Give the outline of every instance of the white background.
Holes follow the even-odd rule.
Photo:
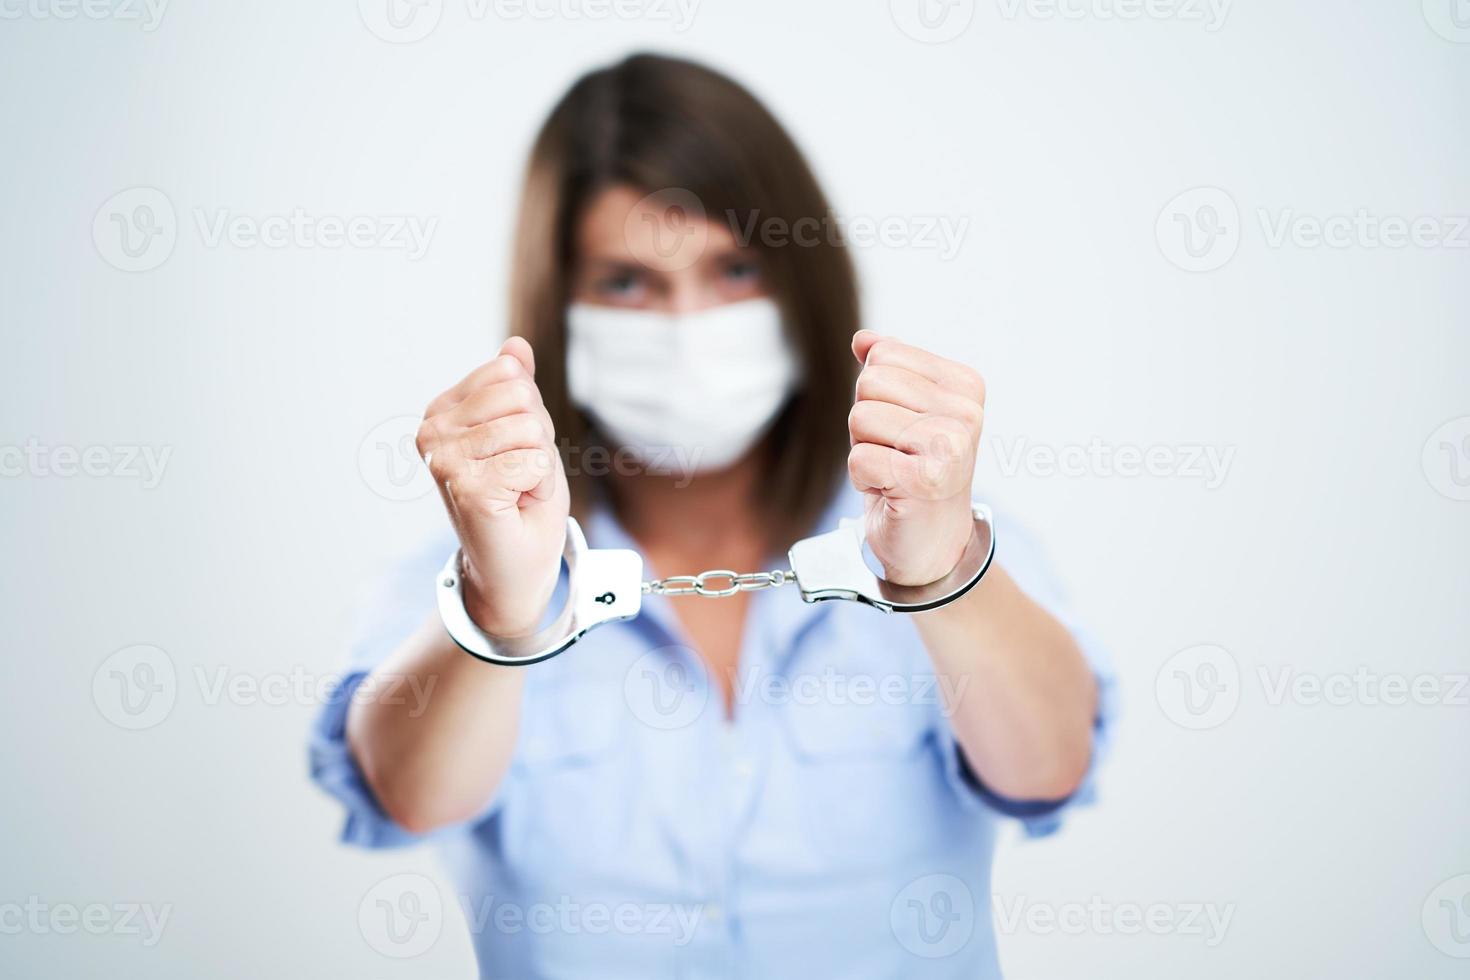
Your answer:
[[[1229,909],[1223,942],[1182,928],[1161,936],[1024,924],[999,939],[1010,977],[1463,976],[1441,898],[1465,895],[1470,862],[1469,706],[1376,703],[1383,678],[1429,678],[1442,702],[1470,667],[1470,472],[1467,294],[1469,215],[1470,32],[1450,18],[1453,2],[1153,4],[1139,17],[1107,0],[1064,7],[956,0],[927,34],[905,0],[793,5],[789,0],[702,0],[682,31],[673,4],[644,3],[633,18],[430,1],[417,43],[385,41],[380,3],[170,3],[150,31],[145,7],[92,19],[59,0],[0,2],[0,323],[0,446],[169,450],[163,477],[65,475],[30,461],[0,477],[0,698],[0,904],[142,903],[171,914],[156,945],[119,927],[67,935],[29,925],[0,932],[0,972],[15,976],[466,977],[474,965],[463,922],[452,913],[433,948],[413,960],[381,958],[358,929],[358,903],[386,875],[436,869],[426,851],[368,855],[336,846],[341,810],[307,782],[304,745],[314,697],[211,696],[216,680],[322,677],[338,667],[354,604],[382,570],[440,523],[434,496],[406,502],[377,442],[405,431],[430,397],[491,353],[502,333],[506,254],[519,169],[534,127],[575,74],[640,47],[692,55],[729,70],[767,100],[804,146],[843,217],[896,220],[911,240],[859,248],[869,325],[974,363],[990,381],[984,491],[1036,531],[1121,669],[1125,715],[1095,807],[1047,842],[1004,841],[994,882],[998,905]],[[410,216],[436,222],[426,255],[388,248],[212,244],[200,222],[292,214]],[[176,684],[151,728],[123,729],[107,658],[139,643],[163,650]],[[173,208],[174,246],[126,273],[106,202],[132,187],[156,188]],[[1166,473],[1050,472],[1036,450],[1073,453],[1096,442],[1104,449],[1163,447]],[[1233,205],[1199,271],[1185,271],[1184,226],[1222,198]],[[1273,693],[1281,677],[1355,675],[1344,705]],[[1274,232],[1363,210],[1366,224],[1337,248]],[[1379,246],[1373,222],[1437,221],[1439,244]],[[958,253],[945,257],[918,234],[929,218],[966,223]],[[1223,701],[1184,699],[1207,643]],[[1202,447],[1231,455],[1220,481],[1183,464]],[[1219,190],[1183,200],[1183,225],[1165,205],[1196,186]]]

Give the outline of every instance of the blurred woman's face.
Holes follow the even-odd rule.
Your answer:
[[[740,245],[726,225],[683,210],[674,199],[660,199],[628,186],[615,186],[595,195],[587,205],[574,231],[573,302],[676,314],[685,314],[768,295],[757,251]]]

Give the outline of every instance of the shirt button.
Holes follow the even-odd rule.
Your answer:
[[[746,758],[742,758],[737,760],[734,767],[736,774],[742,778],[750,778],[754,773],[754,768],[752,762]]]
[[[722,907],[717,903],[710,903],[705,906],[704,913],[704,918],[711,923],[718,923],[722,916]]]

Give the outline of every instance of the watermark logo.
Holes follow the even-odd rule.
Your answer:
[[[975,15],[975,0],[889,0],[890,15],[896,26],[911,39],[926,44],[942,44],[956,39],[968,29]]]
[[[1421,922],[1425,935],[1433,946],[1445,955],[1456,958],[1470,958],[1470,874],[1460,874],[1438,884],[1425,899],[1421,912]]]
[[[439,939],[444,923],[442,896],[435,882],[422,874],[402,873],[380,880],[363,897],[359,905],[358,922],[360,933],[371,948],[382,955],[393,958],[412,958],[427,952]]]
[[[168,654],[160,648],[149,645],[135,645],[118,650],[105,659],[94,672],[92,690],[94,703],[103,717],[118,727],[130,730],[141,730],[153,727],[165,720],[172,710],[177,699],[178,685],[174,664]]]
[[[954,955],[969,942],[975,927],[975,905],[972,893],[964,881],[951,874],[929,874],[913,880],[899,892],[890,906],[890,925],[895,937],[904,948],[916,956],[927,959],[936,959]]]
[[[1239,246],[1241,235],[1239,211],[1233,198],[1219,187],[1201,186],[1180,193],[1167,203],[1156,218],[1155,233],[1158,247],[1166,259],[1180,268],[1192,272],[1206,272],[1221,268],[1233,258]]]
[[[893,445],[899,453],[873,452],[870,445],[857,441],[849,457],[849,467],[855,477],[872,486],[896,487],[907,496],[923,500],[946,500],[967,489],[972,481],[978,451],[980,410],[977,404],[975,417],[968,421],[941,415],[923,416],[900,432]],[[868,424],[866,412],[876,409],[877,403],[871,400],[867,379],[872,376],[865,371],[858,380],[858,401],[849,417],[849,428],[858,431]]]
[[[155,187],[139,186],[120,191],[104,202],[95,214],[92,231],[94,244],[100,256],[111,266],[125,272],[145,272],[161,266],[172,254],[178,238],[178,222],[172,203],[165,193]]]
[[[444,0],[358,0],[359,15],[363,23],[372,34],[384,41],[395,44],[409,44],[422,40],[435,30],[442,19]]]
[[[1239,666],[1230,652],[1217,645],[1202,644],[1179,651],[1166,660],[1156,676],[1155,690],[1157,703],[1170,720],[1184,728],[1194,730],[1210,729],[1221,725],[1233,715],[1240,701],[1241,687]]]
[[[1421,461],[1424,474],[1430,486],[1441,495],[1456,501],[1470,501],[1470,416],[1463,416],[1446,422],[1433,432],[1423,446]]]
[[[688,189],[673,187],[655,191],[640,199],[629,212],[624,225],[624,241],[636,257],[649,256],[650,263],[671,271],[686,269],[697,263],[707,249],[709,230],[706,211],[700,198]]]
[[[644,724],[654,729],[666,731],[686,728],[703,714],[710,696],[709,688],[691,665],[696,655],[685,646],[667,646],[648,651],[637,659],[625,673],[623,686],[624,700],[635,717]]]
[[[1447,40],[1457,43],[1470,43],[1470,0],[1422,0],[1422,7],[1424,18],[1432,30]]]
[[[433,477],[418,452],[416,441],[422,421],[418,416],[400,415],[385,420],[369,431],[358,446],[357,460],[359,475],[369,489],[383,499],[396,502],[406,502],[421,499],[435,489]]]

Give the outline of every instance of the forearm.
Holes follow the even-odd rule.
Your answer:
[[[954,603],[916,616],[918,630],[951,701],[946,705],[955,737],[968,763],[987,788],[1000,795],[1016,800],[1057,800],[1072,794],[1081,782],[1090,760],[1097,695],[1094,677],[1070,631],[1022,591],[1004,569],[995,564],[971,591]]]
[[[363,682],[370,685],[371,697],[355,698],[348,711],[346,730],[348,744],[370,788],[388,815],[411,832],[422,832],[472,817],[491,798],[508,768],[516,741],[524,679],[524,670],[486,664],[464,653],[447,635],[435,614]],[[405,685],[425,693],[421,699],[401,697]]]

